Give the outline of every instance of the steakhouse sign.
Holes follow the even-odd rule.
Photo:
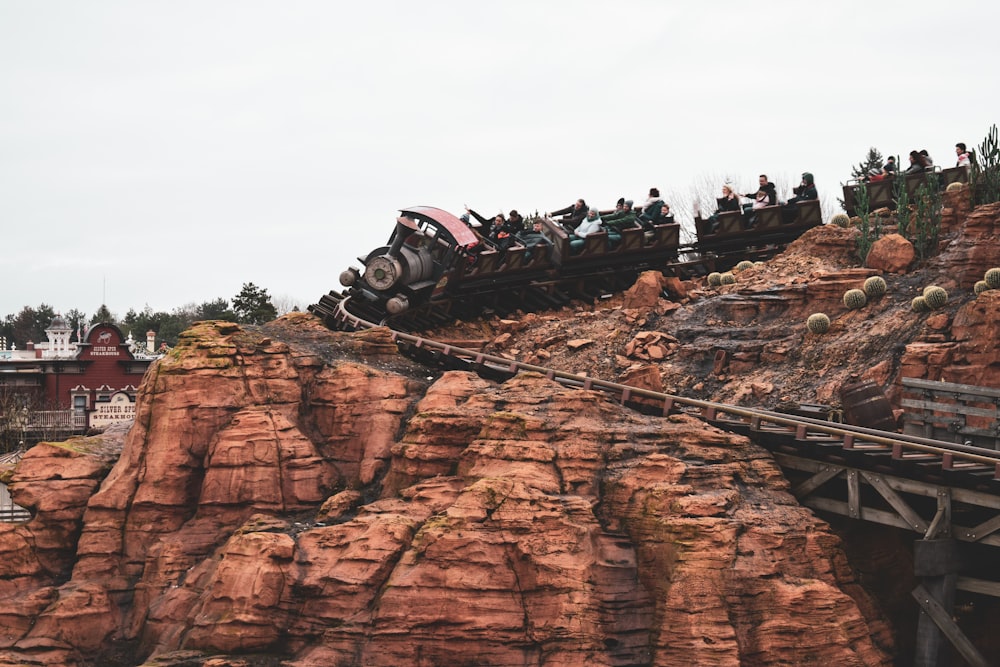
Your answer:
[[[110,400],[97,402],[94,406],[94,410],[90,414],[90,426],[100,428],[116,423],[133,420],[135,416],[135,404],[126,392],[117,392],[111,396]]]

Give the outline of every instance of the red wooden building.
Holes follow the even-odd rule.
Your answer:
[[[72,340],[74,332],[63,318],[57,316],[46,331],[48,343],[29,344],[25,350],[0,350],[0,392],[17,399],[4,401],[4,409],[11,412],[11,405],[20,405],[24,415],[24,429],[29,431],[51,425],[67,426],[71,432],[80,432],[133,418],[136,391],[147,369],[159,356],[154,353],[155,334],[149,332],[145,341],[139,342],[124,336],[119,328],[109,323],[95,324],[85,331],[76,330],[76,340]]]

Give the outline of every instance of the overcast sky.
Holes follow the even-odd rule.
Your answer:
[[[0,220],[2,224],[0,316],[45,303],[62,313],[75,307],[91,315],[104,301],[117,316],[149,306],[158,311],[235,295],[246,281],[265,288],[280,302],[306,306],[337,285],[338,273],[388,237],[398,208],[430,204],[460,214],[466,203],[480,212],[554,210],[580,198],[607,208],[620,196],[642,200],[651,185],[671,195],[676,209],[688,209],[692,187],[716,189],[727,179],[748,191],[761,171],[790,188],[804,169],[814,172],[821,196],[835,203],[840,184],[872,145],[888,156],[923,147],[943,166],[953,166],[956,141],[977,145],[999,119],[1000,2],[979,0],[960,2],[663,2],[659,1],[349,2],[0,0]]]

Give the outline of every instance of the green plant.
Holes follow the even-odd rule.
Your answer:
[[[834,225],[839,227],[846,228],[850,225],[850,217],[845,213],[836,213],[829,219],[828,224]]]
[[[807,318],[807,327],[810,332],[817,334],[822,334],[828,331],[830,324],[830,319],[825,313],[814,313]]]
[[[869,193],[866,185],[862,184],[857,187],[855,207],[860,220],[858,227],[861,232],[857,241],[857,256],[864,266],[871,249],[875,242],[881,235],[881,219],[876,215],[873,222],[869,212]]]
[[[710,272],[707,277],[707,282],[709,286],[717,286],[721,285],[721,273],[717,272]]]
[[[990,289],[988,283],[984,280],[980,280],[975,283],[974,288],[974,292],[977,296],[981,293]]]
[[[920,260],[924,261],[937,248],[943,206],[940,192],[938,176],[929,172],[926,176],[926,182],[921,184],[917,190],[913,218],[905,227],[901,223],[899,228],[907,239],[912,243]]]
[[[948,297],[946,290],[937,286],[932,285],[927,287],[923,291],[923,297],[927,305],[931,309],[937,309],[943,307],[947,301]]]
[[[847,308],[852,310],[862,308],[867,302],[867,298],[864,291],[857,289],[851,289],[844,294],[843,301]]]
[[[871,299],[876,299],[881,297],[886,293],[887,285],[884,279],[879,276],[871,276],[864,282],[863,290],[867,297]]]
[[[911,302],[911,310],[914,312],[927,312],[931,310],[927,303],[923,296],[919,296],[914,298]]]
[[[909,194],[905,186],[905,178],[901,176],[895,179],[894,184],[895,197],[897,202],[897,225],[899,230],[906,230],[909,226],[911,212],[909,202]]]
[[[993,124],[983,142],[979,147],[979,152],[973,156],[971,161],[969,182],[971,199],[973,206],[1000,201],[1000,141],[996,124]]]
[[[752,261],[744,260],[735,265],[735,271],[741,272],[754,267],[754,263]]]
[[[732,272],[723,272],[720,277],[720,281],[722,285],[736,284],[736,278]]]
[[[991,289],[1000,289],[1000,268],[991,268],[985,272],[984,277],[985,281]]]

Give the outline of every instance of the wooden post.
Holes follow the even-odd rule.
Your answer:
[[[912,593],[922,608],[918,621],[914,661],[915,667],[938,667],[938,659],[943,638],[947,636],[950,642],[961,651],[963,642],[969,642],[956,626],[949,626],[941,622],[942,615],[949,619],[953,609],[957,576],[961,564],[956,542],[951,539],[924,539],[914,542],[914,574],[922,578],[921,585]]]

